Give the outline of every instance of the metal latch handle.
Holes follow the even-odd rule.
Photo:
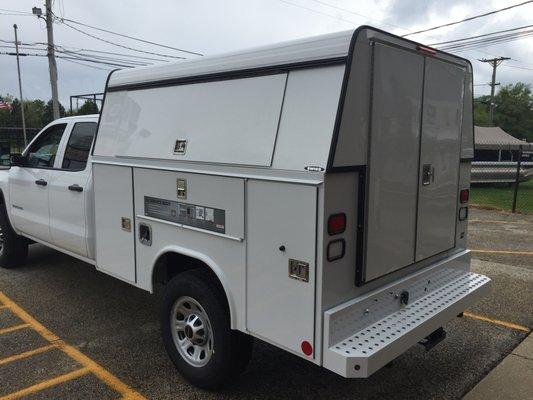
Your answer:
[[[434,182],[435,176],[435,171],[434,166],[433,168],[431,164],[425,164],[423,165],[422,176],[422,184],[425,186],[429,185],[430,183]]]

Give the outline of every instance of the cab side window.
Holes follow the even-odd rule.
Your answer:
[[[93,122],[79,122],[74,125],[67,145],[63,159],[62,165],[62,169],[71,170],[81,170],[85,169],[89,153],[92,145],[96,130],[97,124]]]
[[[29,149],[27,155],[27,167],[40,168],[52,168],[55,160],[59,144],[64,131],[67,125],[65,124],[56,124],[51,126],[39,136]]]

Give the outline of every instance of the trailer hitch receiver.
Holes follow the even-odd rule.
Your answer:
[[[420,341],[419,340],[419,344],[423,345],[427,352],[428,351],[430,350],[446,338],[446,334],[445,330],[441,327],[440,327],[425,338]]]

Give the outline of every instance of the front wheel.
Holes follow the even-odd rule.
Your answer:
[[[160,314],[160,321],[163,339],[166,350],[176,367],[184,377],[196,386],[207,389],[216,389],[229,384],[247,365],[251,356],[253,342],[251,337],[240,332],[231,330],[229,312],[226,299],[222,289],[205,270],[195,269],[177,275],[166,286]]]

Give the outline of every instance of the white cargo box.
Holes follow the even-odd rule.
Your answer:
[[[96,228],[96,261],[98,268],[151,292],[157,280],[191,265],[211,270],[226,294],[232,328],[253,335],[347,377],[366,377],[464,310],[488,289],[489,279],[469,272],[470,259],[466,244],[468,204],[459,194],[469,188],[470,161],[473,155],[472,70],[468,61],[368,27],[241,52],[112,73],[108,81],[93,157]]]

